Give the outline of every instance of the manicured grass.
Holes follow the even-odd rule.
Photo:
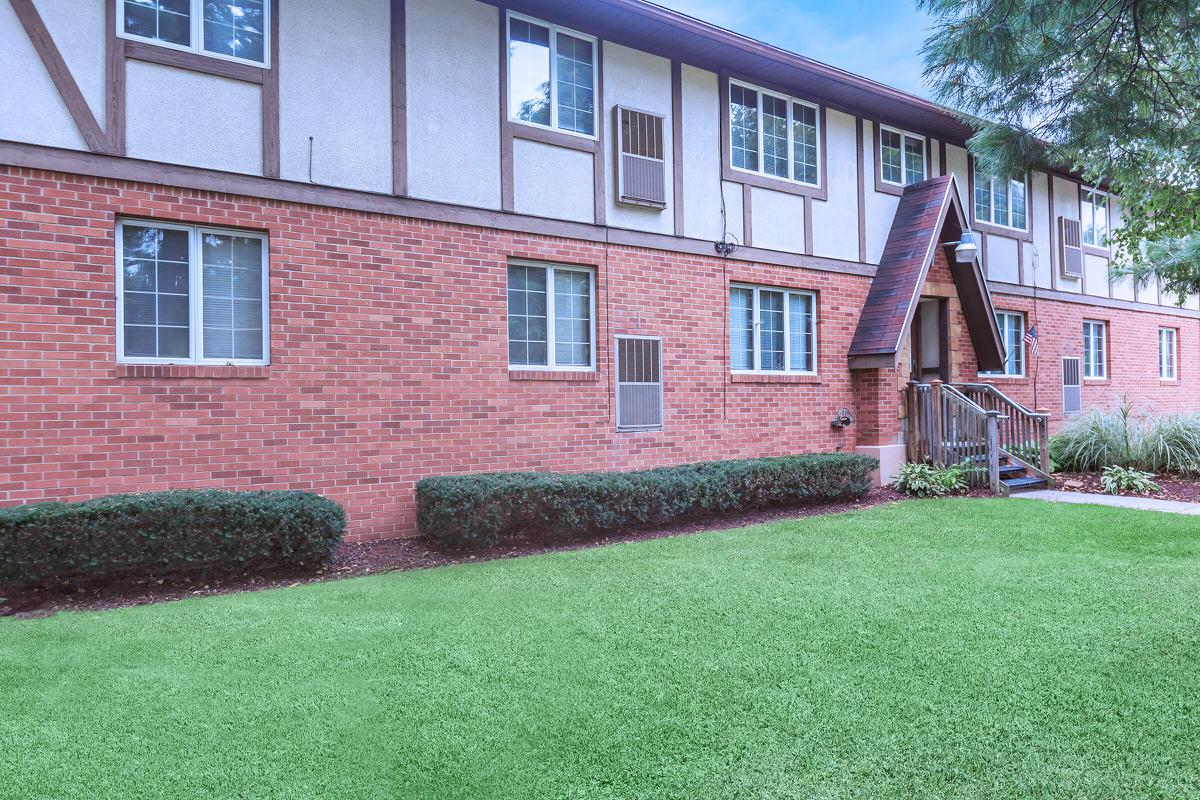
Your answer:
[[[125,610],[0,623],[0,797],[8,798],[846,798],[1192,798],[1200,796],[1200,520],[1181,516],[1010,500],[926,501],[739,530]]]

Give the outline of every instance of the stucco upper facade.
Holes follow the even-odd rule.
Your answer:
[[[823,101],[799,72],[789,84],[744,68],[725,70],[690,63],[675,52],[641,43],[636,30],[616,42],[585,26],[563,28],[595,40],[595,133],[585,137],[513,121],[508,111],[506,18],[512,13],[554,25],[553,4],[514,3],[512,8],[476,0],[354,0],[337,4],[335,25],[320,0],[273,0],[268,65],[260,69],[205,58],[178,59],[170,49],[119,37],[113,0],[23,0],[0,3],[0,47],[9,79],[0,84],[0,140],[280,180],[284,183],[416,200],[437,207],[495,212],[488,225],[536,231],[541,221],[575,224],[593,240],[644,234],[636,243],[700,253],[718,241],[737,242],[755,260],[867,275],[878,262],[899,200],[895,188],[880,180],[880,131],[902,132],[921,144],[926,177],[952,173],[964,196],[974,191],[971,161],[964,143],[896,119],[897,99],[856,108]],[[1066,296],[1174,308],[1156,288],[1109,281],[1107,250],[1088,247],[1081,278],[1064,276],[1058,252],[1057,218],[1080,219],[1080,182],[1070,174],[1035,170],[1027,176],[1027,220],[1023,231],[994,226],[977,219],[972,196],[961,198],[981,239],[982,260],[993,291],[1027,295],[1033,285]],[[816,191],[807,192],[731,169],[726,95],[731,80],[806,102],[818,109],[820,174]],[[615,106],[632,108],[663,117],[665,206],[657,209],[616,202]],[[22,4],[35,9],[103,140],[89,142],[46,60],[17,11]],[[1120,206],[1112,199],[1110,226],[1120,225]],[[1200,299],[1190,298],[1182,311],[1200,311]]]

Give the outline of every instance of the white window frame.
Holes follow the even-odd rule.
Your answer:
[[[505,19],[506,75],[506,85],[502,87],[504,94],[505,112],[509,122],[595,141],[599,138],[600,126],[604,124],[601,112],[600,93],[600,78],[597,60],[599,44],[596,37],[533,17],[515,12],[508,11]],[[549,29],[550,42],[549,67],[551,121],[549,125],[518,118],[511,114],[511,22],[514,18]],[[593,134],[588,134],[558,127],[559,115],[557,70],[557,33],[592,42],[593,96]]]
[[[757,93],[757,106],[758,170],[751,170],[736,166],[733,159],[733,123],[728,102],[724,110],[726,128],[729,132],[726,156],[730,167],[733,171],[791,183],[812,188],[820,188],[823,180],[822,167],[822,124],[820,106],[815,103],[766,89],[744,81],[730,78],[728,82],[729,87],[737,86]],[[787,121],[786,126],[788,138],[788,176],[784,177],[765,172],[763,108],[763,98],[766,94],[787,104]],[[795,149],[793,103],[811,108],[815,111],[816,161],[817,181],[813,183],[802,181],[795,178]]]
[[[206,57],[268,69],[272,66],[270,61],[272,28],[271,11],[271,0],[264,0],[263,9],[264,28],[263,33],[263,61],[257,61],[206,50],[203,46],[203,21],[204,0],[190,0],[190,34],[191,46],[187,46],[125,32],[125,0],[115,0],[117,6],[116,35],[126,40],[142,42],[178,51],[192,53]]]
[[[1092,320],[1084,319],[1083,324],[1083,345],[1084,355],[1082,361],[1082,379],[1087,380],[1107,380],[1107,322],[1100,320]],[[1099,341],[1099,347],[1089,352],[1089,345]],[[1089,337],[1088,328],[1092,326],[1092,332]],[[1098,360],[1092,357],[1098,352],[1099,356]],[[1089,373],[1089,363],[1093,368],[1093,372]],[[1098,371],[1094,370],[1098,366]]]
[[[518,259],[511,259],[506,262],[505,273],[505,324],[504,329],[506,358],[512,371],[565,371],[592,372],[596,371],[597,355],[596,328],[596,272],[594,268]],[[508,301],[507,270],[509,266],[520,266],[547,270],[547,299],[546,304],[547,326],[547,365],[512,364],[508,356],[508,320],[509,312]],[[586,274],[589,279],[589,323],[590,365],[556,365],[556,359],[554,277],[555,272],[572,272]]]
[[[1163,381],[1178,381],[1178,330],[1174,328],[1165,328],[1159,328],[1159,379]],[[1166,337],[1170,345],[1169,350],[1164,348],[1164,334],[1170,334]],[[1170,359],[1167,358],[1169,352]]]
[[[1028,172],[1022,176],[1021,181],[1025,187],[1025,227],[1019,227],[1011,224],[1012,216],[1012,201],[1011,184],[1017,180],[1012,177],[1006,178],[1006,192],[1008,199],[1006,206],[1006,222],[995,222],[994,181],[1001,179],[997,176],[982,174],[976,161],[972,158],[972,165],[973,175],[971,203],[972,215],[976,222],[995,227],[1016,231],[1029,232],[1031,209],[1031,201]],[[978,207],[974,193],[980,185],[981,176],[988,178],[990,219],[978,219]]]
[[[906,138],[921,141],[922,165],[923,169],[921,180],[927,179],[929,175],[929,169],[926,137],[886,125],[880,125],[879,148],[877,155],[879,166],[880,181],[886,184],[903,188],[911,184],[904,182],[895,182],[884,177],[883,168],[883,132],[888,131],[897,134],[901,137],[901,173],[903,176],[906,171],[904,159],[905,151],[904,147]]]
[[[1026,330],[1026,318],[1023,312],[997,310],[995,313],[996,317],[1004,317],[1019,320],[1019,331],[1020,335],[1018,339],[1021,356],[1020,360],[1021,368],[1019,372],[1009,372],[1009,354],[1005,352],[1005,366],[1001,371],[987,372],[980,372],[982,376],[1001,378],[1022,378],[1027,376],[1027,356],[1025,338]],[[1005,328],[1001,326],[1002,338],[1005,333]]]
[[[727,326],[726,334],[728,356],[731,360],[731,372],[735,374],[778,375],[784,374],[816,376],[819,371],[819,349],[818,296],[816,292],[808,290],[741,283],[734,283],[729,285],[729,289],[752,290],[752,324],[753,368],[748,370],[732,368],[732,339]],[[782,292],[784,296],[783,308],[784,370],[766,370],[761,368],[761,342],[760,295],[762,291],[775,292]],[[792,295],[806,296],[812,299],[812,339],[813,345],[812,362],[813,368],[808,371],[793,369],[791,365],[791,330],[790,299]],[[726,292],[727,316],[730,302],[729,291]]]
[[[265,366],[270,364],[269,249],[269,236],[264,233],[205,225],[190,225],[143,218],[122,217],[117,220],[115,229],[116,305],[116,359],[118,363],[178,365],[251,366]],[[173,358],[130,356],[124,355],[124,228],[125,224],[189,232],[188,286],[189,310],[188,330],[190,358]],[[203,357],[203,273],[202,236],[209,233],[219,235],[258,239],[262,241],[262,359],[220,359]]]
[[[1081,227],[1080,240],[1083,245],[1103,250],[1109,249],[1108,240],[1111,221],[1111,213],[1110,194],[1098,189],[1082,185],[1080,185],[1080,217]],[[1095,210],[1098,204],[1094,200],[1102,198],[1105,211],[1105,220],[1104,243],[1088,242],[1086,238],[1089,223],[1084,211],[1085,205],[1084,197],[1088,193],[1094,198],[1091,203],[1086,204],[1092,206],[1091,222],[1093,233],[1095,229]]]

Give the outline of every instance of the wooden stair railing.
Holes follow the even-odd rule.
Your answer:
[[[986,383],[960,383],[954,385],[961,393],[983,409],[1000,412],[1001,418],[998,428],[998,445],[1005,452],[1049,478],[1049,413],[1035,412],[1007,396],[994,385]]]
[[[927,384],[908,382],[908,425],[907,460],[920,463],[927,461],[939,467],[961,464],[968,466],[968,483],[973,486],[986,486],[995,493],[1001,492],[999,431],[1003,416],[999,410],[984,408],[954,386],[935,380]]]

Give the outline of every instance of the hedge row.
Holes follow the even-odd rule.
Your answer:
[[[508,536],[521,533],[554,539],[649,524],[660,524],[695,516],[862,497],[871,488],[871,473],[879,466],[875,458],[849,454],[816,454],[704,463],[624,473],[494,473],[426,478],[417,485],[418,521],[420,532],[452,548],[491,546]]]
[[[250,570],[314,564],[328,559],[343,536],[346,518],[341,505],[317,495],[301,492],[231,492],[214,490],[178,491],[110,496],[79,503],[43,503],[0,509],[0,584],[31,585],[95,579],[192,572],[231,574]]]

